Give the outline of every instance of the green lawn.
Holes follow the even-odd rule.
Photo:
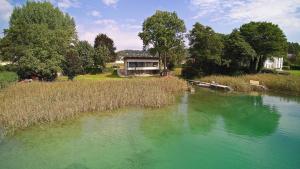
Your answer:
[[[101,80],[117,80],[122,79],[117,75],[116,75],[111,72],[105,72],[107,73],[92,74],[80,75],[76,76],[74,80],[82,81],[83,80],[92,80],[96,81]],[[65,76],[62,76],[57,78],[57,81],[65,81],[69,79]]]
[[[14,72],[0,72],[0,89],[3,88],[12,83],[17,82],[18,78],[17,74]]]
[[[287,71],[292,74],[290,75],[293,75],[300,76],[300,70],[291,70]]]

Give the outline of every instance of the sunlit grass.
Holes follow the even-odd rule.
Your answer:
[[[214,81],[221,84],[227,85],[231,87],[236,91],[248,92],[249,91],[257,90],[259,89],[250,85],[250,80],[255,80],[260,82],[260,84],[264,85],[269,89],[275,91],[285,92],[289,92],[295,94],[300,95],[300,80],[299,76],[291,75],[284,75],[264,74],[256,74],[256,75],[232,76],[209,76],[202,78],[201,77],[201,81],[209,82]]]
[[[300,77],[300,70],[288,70],[288,71],[291,75],[295,75]]]

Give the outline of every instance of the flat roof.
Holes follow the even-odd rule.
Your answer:
[[[137,59],[146,60],[150,60],[157,59],[157,60],[160,58],[156,57],[152,57],[140,56],[142,57],[134,56],[126,56],[122,59],[126,60],[130,59],[134,59],[139,60]]]

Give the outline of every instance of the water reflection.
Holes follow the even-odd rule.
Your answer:
[[[217,124],[221,119],[224,123],[224,128],[228,133],[232,133],[238,135],[243,135],[251,137],[258,137],[267,136],[275,132],[279,123],[280,115],[276,107],[268,104],[264,104],[263,100],[263,96],[235,95],[230,96],[229,94],[205,90],[201,90],[192,95],[184,95],[178,107],[171,110],[165,110],[155,113],[155,117],[153,114],[144,116],[141,128],[146,136],[156,139],[157,138],[166,138],[173,136],[191,133],[192,134],[200,134],[204,135],[207,134],[217,127]]]

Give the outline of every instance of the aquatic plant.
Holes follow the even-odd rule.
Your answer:
[[[55,82],[45,82],[21,83],[9,87],[0,92],[0,128],[4,129],[7,132],[12,132],[18,129],[22,129],[37,124],[46,123],[76,117],[78,114],[88,112],[97,112],[106,111],[129,106],[138,106],[154,108],[174,103],[176,94],[182,91],[186,90],[187,86],[186,82],[175,77],[166,77],[164,78],[138,78],[117,80],[93,81],[77,81]]]
[[[294,94],[300,95],[300,78],[297,76],[289,75],[285,75],[263,74],[256,74],[254,75],[232,76],[209,76],[202,78],[201,77],[201,81],[209,82],[214,81],[218,83],[230,86],[236,91],[246,92],[259,90],[260,89],[250,85],[250,80],[254,80],[258,81],[269,89],[273,91],[287,92],[291,92]]]

